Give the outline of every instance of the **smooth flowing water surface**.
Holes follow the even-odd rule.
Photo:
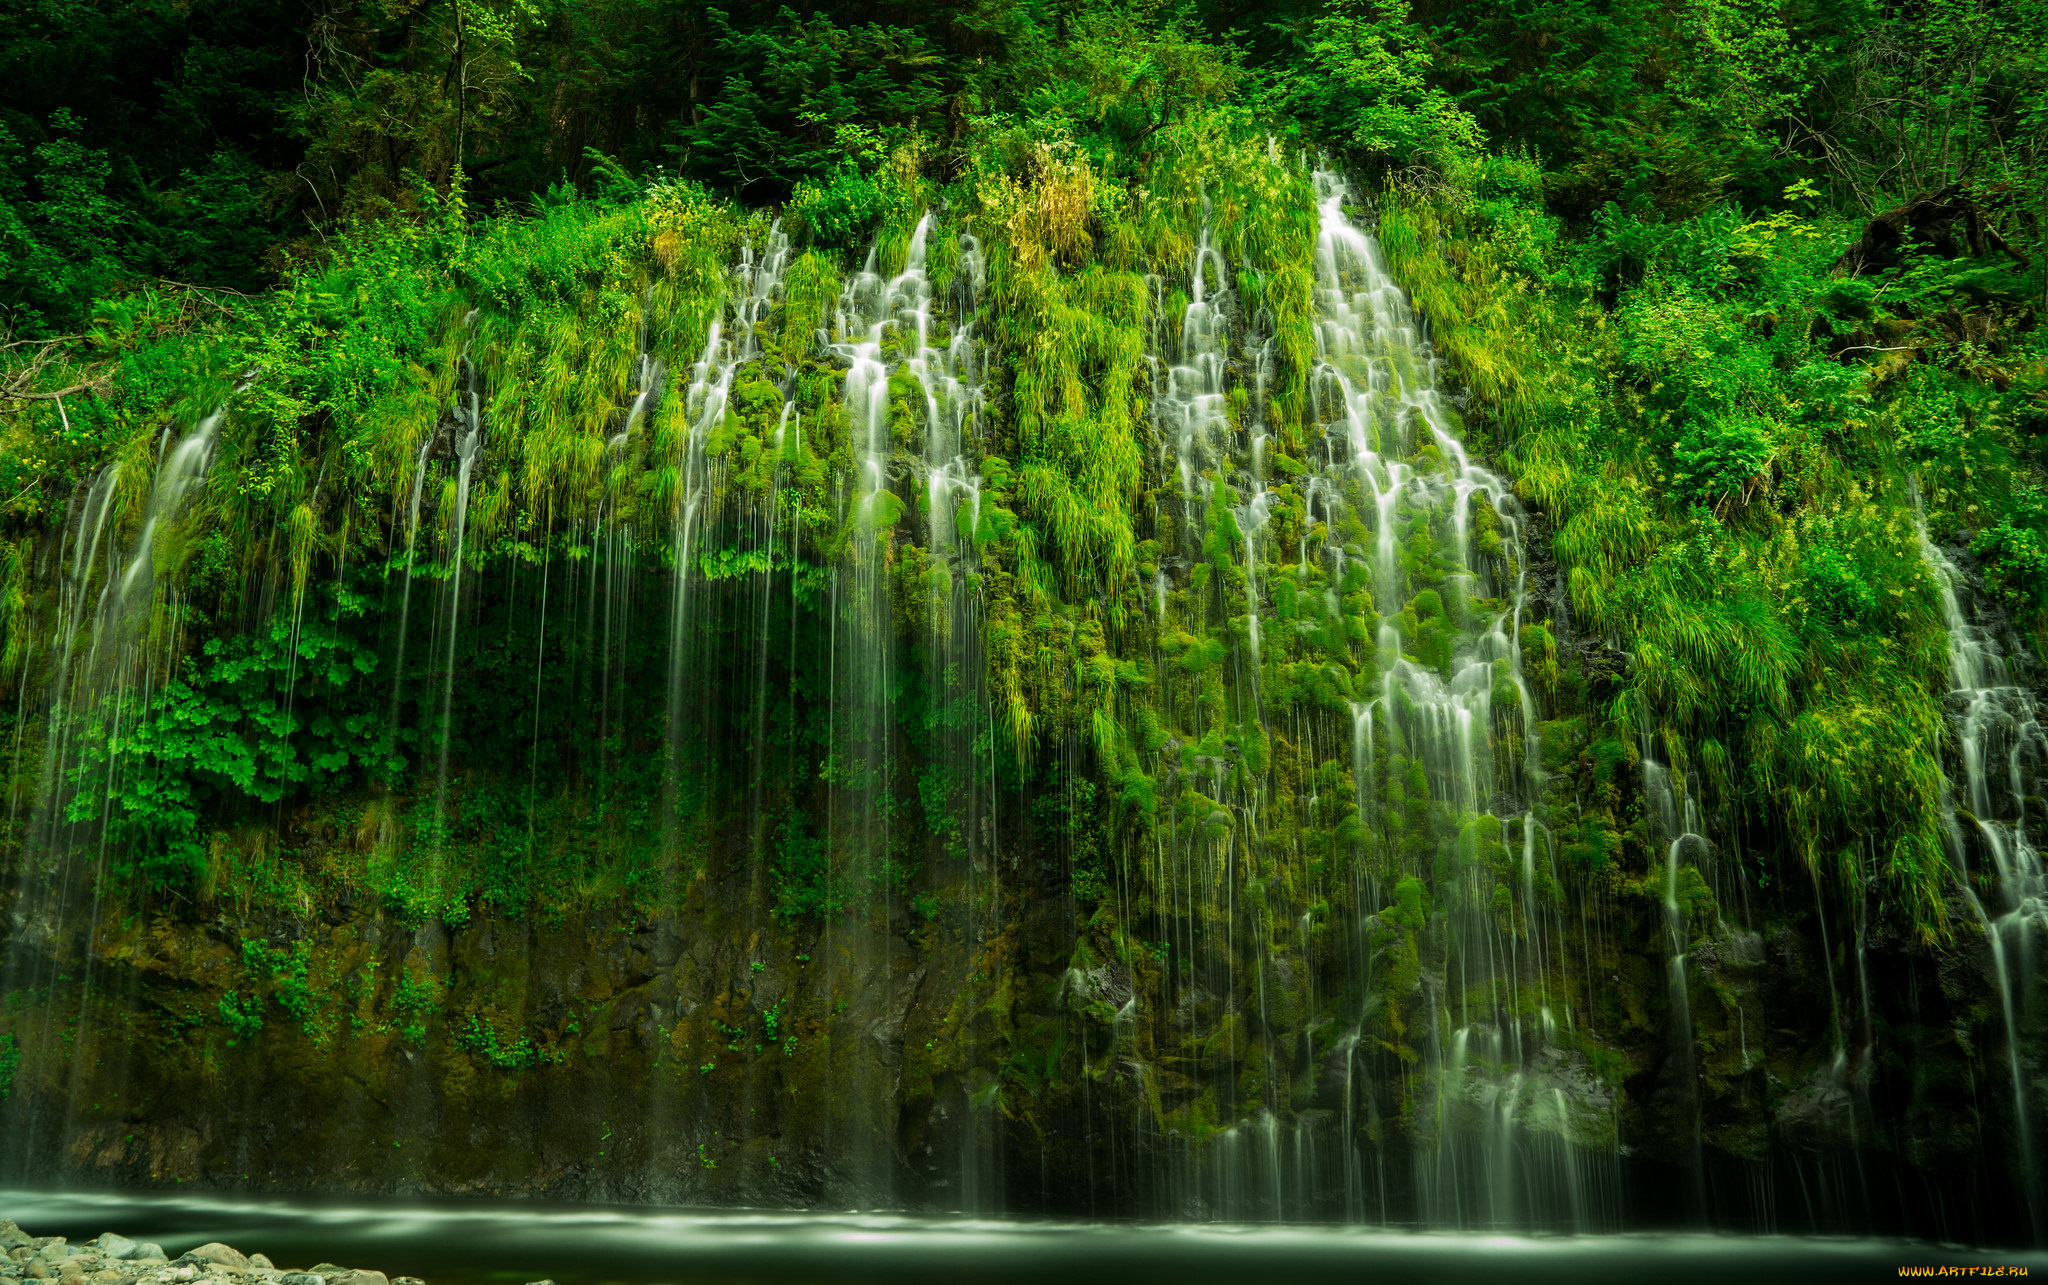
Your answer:
[[[422,1277],[434,1285],[551,1279],[562,1285],[641,1283],[1034,1281],[1144,1283],[1363,1281],[1721,1281],[1762,1282],[1896,1278],[1903,1266],[2023,1267],[2048,1271],[2048,1256],[1967,1250],[1902,1240],[1676,1235],[1581,1237],[1477,1236],[1298,1226],[1091,1224],[919,1218],[887,1214],[701,1210],[477,1202],[269,1201],[117,1193],[4,1191],[0,1210],[33,1234],[86,1238],[108,1229],[160,1243],[171,1255],[215,1239],[296,1268],[327,1261]]]

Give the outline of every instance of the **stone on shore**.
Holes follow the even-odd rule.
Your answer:
[[[107,1232],[87,1243],[72,1246],[62,1237],[31,1237],[11,1219],[0,1219],[0,1285],[23,1285],[25,1281],[49,1282],[53,1285],[341,1285],[426,1285],[416,1277],[399,1277],[395,1283],[382,1272],[321,1262],[309,1270],[281,1272],[265,1254],[245,1254],[222,1242],[211,1242],[182,1253],[175,1262],[169,1261],[160,1245]]]

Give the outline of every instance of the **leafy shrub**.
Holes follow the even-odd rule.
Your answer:
[[[1807,549],[1803,561],[1804,595],[1815,611],[1836,625],[1851,629],[1868,627],[1876,621],[1879,604],[1876,590],[1862,568],[1844,551],[1831,545],[1819,545]]]
[[[408,965],[401,975],[390,1003],[390,1011],[401,1020],[400,1033],[407,1042],[418,1043],[424,1039],[426,1032],[425,1021],[427,1016],[439,1006],[441,998],[441,985],[430,975],[422,975]]]
[[[263,1029],[262,999],[254,994],[246,997],[231,989],[223,995],[218,1005],[218,1013],[235,1037],[229,1045],[251,1038]]]
[[[481,1057],[494,1067],[505,1070],[521,1070],[562,1060],[561,1054],[552,1053],[527,1035],[521,1035],[515,1040],[508,1040],[500,1036],[494,1023],[486,1021],[481,1014],[472,1014],[467,1025],[456,1034],[456,1041],[460,1046]]]
[[[2048,493],[2033,484],[2023,483],[2014,488],[2008,507],[2000,514],[1996,523],[1978,532],[1971,542],[1971,551],[1985,558],[1984,575],[1992,589],[2017,605],[2048,600]]]
[[[1736,493],[1768,466],[1776,451],[1769,428],[1756,417],[1743,415],[1724,419],[1699,419],[1674,448],[1675,468],[1674,479],[1682,496],[1714,506]]]
[[[385,723],[362,679],[377,667],[375,651],[344,635],[332,621],[302,620],[295,638],[291,620],[281,614],[264,634],[211,640],[152,701],[149,712],[132,733],[88,746],[72,779],[79,788],[68,809],[72,821],[92,820],[106,798],[108,831],[122,843],[132,865],[153,883],[174,887],[190,881],[205,865],[200,813],[209,802],[273,804],[302,789],[334,789],[362,771],[388,772],[403,765],[385,736]]]
[[[1276,76],[1270,96],[1274,107],[1307,122],[1312,132],[1368,157],[1404,163],[1420,155],[1448,160],[1477,150],[1484,138],[1478,124],[1441,85],[1431,83],[1432,55],[1427,33],[1412,21],[1404,6],[1389,6],[1371,17],[1329,16],[1317,20],[1302,51],[1305,56],[1298,68]]]
[[[821,183],[806,182],[798,185],[791,199],[791,216],[820,244],[831,246],[852,246],[869,233],[886,212],[889,202],[879,182],[847,167],[835,173]]]
[[[308,973],[311,942],[301,942],[289,950],[276,948],[257,940],[245,940],[243,944],[243,962],[245,968],[256,980],[273,982],[272,994],[289,1014],[303,1022],[312,1015],[315,1004]]]
[[[810,833],[808,823],[800,812],[793,812],[778,829],[772,868],[777,905],[774,914],[790,918],[808,916],[826,917],[837,913],[843,904],[843,888],[831,868],[830,857],[823,839]]]

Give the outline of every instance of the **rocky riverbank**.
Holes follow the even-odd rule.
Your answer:
[[[83,1244],[70,1245],[64,1237],[32,1237],[11,1219],[0,1219],[0,1285],[24,1281],[47,1281],[67,1285],[235,1285],[425,1285],[417,1277],[388,1277],[382,1272],[322,1263],[303,1270],[280,1269],[261,1253],[246,1255],[223,1243],[207,1243],[172,1259],[156,1243],[134,1240],[109,1232]]]

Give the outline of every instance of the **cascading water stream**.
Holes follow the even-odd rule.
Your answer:
[[[1948,706],[1962,775],[1951,770],[1943,807],[1943,827],[1958,889],[1985,939],[1993,966],[2004,1029],[2014,1131],[2028,1210],[2038,1236],[2048,1224],[2034,1134],[2035,1106],[2020,1055],[2021,1021],[2039,984],[2038,942],[2048,925],[2048,871],[2029,831],[2029,799],[2039,791],[2034,779],[2048,759],[2048,737],[2035,691],[2014,678],[2015,665],[2033,665],[2033,658],[2000,642],[2001,624],[1972,602],[1972,611],[1965,612],[1966,577],[1932,541],[1916,498],[1915,510],[1920,550],[1935,585],[1949,639],[1950,683]],[[1989,856],[1997,901],[1987,906],[1980,892],[1975,856]]]
[[[1153,416],[1162,472],[1179,480],[1178,550],[1189,561],[1232,557],[1235,602],[1188,600],[1185,621],[1161,600],[1161,628],[1201,635],[1220,615],[1240,642],[1236,706],[1177,712],[1190,733],[1268,737],[1262,677],[1274,618],[1275,579],[1328,617],[1378,616],[1367,689],[1352,698],[1345,740],[1362,827],[1375,847],[1394,848],[1398,814],[1385,808],[1413,791],[1460,819],[1456,844],[1475,854],[1437,888],[1437,914],[1409,931],[1442,944],[1443,970],[1417,979],[1429,1041],[1414,1094],[1420,1214],[1440,1226],[1503,1226],[1535,1222],[1586,1229],[1612,1222],[1614,1119],[1582,1057],[1559,1039],[1573,1028],[1550,900],[1558,876],[1547,834],[1535,821],[1542,780],[1532,691],[1521,669],[1527,569],[1520,511],[1505,481],[1471,460],[1435,380],[1435,359],[1372,239],[1349,222],[1343,182],[1316,174],[1315,342],[1307,473],[1290,464],[1291,501],[1268,485],[1263,408],[1272,340],[1245,329],[1246,362],[1231,364],[1237,317],[1229,270],[1205,220],[1194,247],[1175,360],[1155,328]],[[1192,766],[1217,809],[1195,834],[1169,825],[1158,861],[1174,951],[1189,961],[1169,1023],[1182,1044],[1195,1035],[1197,1014],[1248,990],[1249,1012],[1221,1017],[1269,1032],[1280,992],[1314,1004],[1311,913],[1290,942],[1264,926],[1271,888],[1233,873],[1260,841],[1270,804],[1261,785],[1204,752]],[[1361,1140],[1358,1106],[1376,1101],[1360,1051],[1370,1010],[1323,1055],[1309,1044],[1301,1052],[1341,1086],[1341,1134],[1324,1111],[1291,1109],[1270,1099],[1239,1114],[1228,1078],[1212,1084],[1222,1125],[1193,1174],[1165,1176],[1180,1203],[1222,1217],[1299,1217],[1323,1201],[1362,1217],[1387,1208],[1385,1164]],[[1382,964],[1372,941],[1402,922],[1393,908],[1364,917],[1349,972],[1365,995]],[[1235,972],[1236,951],[1213,931],[1249,914],[1250,975],[1213,997],[1200,979]],[[1300,503],[1301,534],[1278,548],[1270,535],[1279,506]],[[1357,864],[1352,887],[1362,914],[1388,891]],[[1256,381],[1256,394],[1233,409],[1232,378]],[[1299,1060],[1264,1038],[1264,1064]],[[1234,546],[1202,536],[1222,522],[1235,528]]]
[[[1520,825],[1520,860],[1505,880],[1479,860],[1437,889],[1449,947],[1433,1007],[1435,1091],[1425,1098],[1418,1136],[1437,1137],[1419,1182],[1424,1216],[1444,1226],[1488,1226],[1542,1220],[1585,1229],[1606,1216],[1591,1198],[1577,1133],[1592,1133],[1563,1100],[1585,1080],[1558,1045],[1547,980],[1560,965],[1539,925],[1549,913],[1535,873],[1555,882],[1550,850],[1534,819],[1542,780],[1532,692],[1521,667],[1527,560],[1520,511],[1505,480],[1471,461],[1434,379],[1435,359],[1372,239],[1349,222],[1343,182],[1317,174],[1315,408],[1327,427],[1321,485],[1309,488],[1327,523],[1324,554],[1332,584],[1342,586],[1350,561],[1364,561],[1382,625],[1377,644],[1379,694],[1353,705],[1352,753],[1361,809],[1386,796],[1380,774],[1398,777],[1402,761],[1420,768],[1431,799],[1449,802],[1465,819],[1465,842],[1508,844],[1509,826]],[[1404,565],[1403,549],[1424,531],[1449,544],[1436,555],[1442,590],[1413,585],[1429,568]],[[1335,536],[1347,494],[1363,497],[1373,551],[1353,551]],[[1502,928],[1494,886],[1510,899],[1520,932]],[[1518,992],[1526,985],[1544,998],[1537,1014],[1521,1012]],[[1468,1147],[1451,1136],[1457,1121],[1477,1111]],[[1352,1208],[1374,1203],[1359,1191],[1346,1197]]]
[[[465,382],[454,413],[456,471],[454,505],[450,522],[446,628],[447,637],[443,665],[443,692],[437,729],[437,761],[434,828],[437,857],[446,844],[446,812],[449,751],[453,736],[453,697],[456,674],[457,643],[460,631],[463,570],[473,468],[482,448],[484,432],[477,368],[470,356],[476,314],[473,310],[465,320],[470,332],[458,363]]]
[[[671,600],[667,689],[667,768],[664,774],[662,820],[664,849],[674,854],[680,841],[675,822],[683,751],[693,734],[687,722],[692,609],[699,587],[696,566],[702,536],[716,502],[724,465],[707,452],[708,443],[727,415],[736,371],[762,357],[761,329],[780,300],[791,245],[778,219],[771,223],[758,259],[751,241],[744,242],[731,276],[732,327],[715,314],[683,394],[685,437],[680,458],[671,542],[674,581]],[[633,416],[645,410],[636,403],[624,433],[630,434]],[[642,378],[651,379],[649,359],[643,359]]]
[[[122,743],[166,679],[179,651],[176,608],[157,617],[167,584],[159,569],[159,546],[168,529],[183,520],[204,489],[228,406],[224,402],[172,445],[168,428],[135,539],[121,559],[115,556],[116,523],[111,520],[120,475],[112,464],[89,484],[73,540],[71,571],[60,606],[61,656],[48,727],[41,796],[32,831],[51,863],[35,891],[42,924],[62,925],[84,872],[77,859],[89,855],[92,863],[84,941],[96,941],[101,928],[111,850],[104,824],[85,829],[75,822],[80,804],[89,800],[88,815],[104,818],[115,790],[128,773],[144,768]],[[94,610],[91,642],[83,664],[74,668],[75,647],[93,571],[103,546],[107,572]],[[70,1016],[74,1039],[89,1023],[85,1002],[97,960],[89,951],[81,961],[81,1008]],[[65,1106],[67,1125],[81,1109],[78,1099],[86,1068],[73,1058],[67,1074],[74,1093]],[[11,949],[0,979],[12,983],[22,976],[22,963]],[[80,787],[79,797],[65,803],[62,790],[67,781]],[[16,949],[34,939],[34,933],[15,937]]]

